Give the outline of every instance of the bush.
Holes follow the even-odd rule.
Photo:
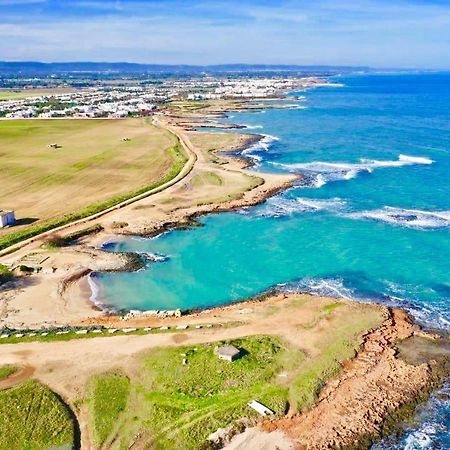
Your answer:
[[[0,265],[0,284],[6,283],[6,282],[10,281],[13,277],[13,275],[11,271],[5,265],[1,264]]]

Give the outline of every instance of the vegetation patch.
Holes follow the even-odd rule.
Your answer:
[[[17,368],[16,367],[7,365],[8,366],[1,366],[0,369],[0,380],[4,379],[17,372]]]
[[[129,393],[130,382],[126,376],[120,374],[111,373],[96,376],[91,380],[90,389],[90,416],[92,419],[92,426],[94,433],[96,445],[99,446],[103,445],[111,434],[116,425],[118,419],[120,415],[124,410],[126,406]]]
[[[302,411],[309,409],[316,401],[321,389],[329,378],[337,375],[342,368],[342,363],[354,357],[360,345],[360,336],[367,331],[380,323],[380,315],[371,313],[364,314],[361,310],[361,314],[356,313],[343,320],[337,321],[333,324],[327,324],[328,333],[322,334],[318,347],[319,352],[317,356],[305,359],[290,386],[289,400],[293,410]],[[323,320],[334,320],[330,312]]]
[[[70,410],[51,390],[36,381],[31,380],[16,387],[0,392],[0,450],[36,450],[52,448],[57,448],[61,450],[69,450],[73,448],[75,443],[75,427]]]
[[[219,359],[215,352],[216,347],[225,343],[223,342],[177,348],[164,348],[156,349],[143,357],[141,370],[139,376],[131,381],[130,400],[125,411],[120,418],[120,425],[116,425],[106,440],[108,442],[115,438],[114,433],[120,427],[121,445],[126,447],[137,433],[143,433],[150,439],[148,443],[159,449],[191,449],[198,448],[212,432],[233,422],[242,417],[257,417],[256,413],[247,406],[248,402],[256,398],[279,414],[285,413],[288,388],[277,382],[277,374],[282,368],[286,360],[285,355],[288,350],[278,339],[264,336],[234,340],[230,342],[241,350],[241,357],[232,363]],[[299,361],[303,354],[294,350],[289,350]]]
[[[103,442],[113,442],[125,448],[140,435],[144,443],[154,449],[187,449],[210,448],[207,439],[210,434],[243,418],[257,420],[261,417],[246,405],[253,399],[258,400],[279,415],[285,414],[288,409],[292,412],[305,410],[314,404],[323,385],[341,370],[343,362],[354,356],[360,345],[361,335],[381,322],[383,317],[379,310],[362,306],[352,306],[345,315],[334,303],[315,305],[316,300],[299,299],[286,306],[298,312],[298,308],[304,308],[316,325],[313,329],[301,330],[307,340],[314,345],[314,356],[273,336],[255,336],[229,341],[174,348],[159,348],[142,355],[141,366],[134,370],[130,380],[128,403]],[[241,349],[241,357],[232,363],[218,358],[216,348],[226,343]],[[342,302],[342,310],[348,306]]]
[[[220,176],[213,172],[202,172],[192,177],[191,182],[192,186],[201,186],[208,185],[219,186],[223,184],[223,180]]]
[[[336,302],[325,305],[322,309],[323,316],[324,315],[326,315],[332,312],[336,309],[344,305],[344,303],[340,302]]]
[[[94,225],[74,232],[68,234],[64,236],[60,236],[55,234],[48,237],[45,241],[44,245],[48,248],[58,248],[66,246],[71,244],[79,239],[88,235],[99,233],[103,230],[103,226],[99,224]]]
[[[6,265],[0,264],[0,285],[9,281],[13,278],[13,274],[12,273]]]

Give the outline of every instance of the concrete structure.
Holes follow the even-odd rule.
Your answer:
[[[16,221],[14,211],[8,211],[0,210],[0,227],[4,227],[12,225],[14,225]]]
[[[261,403],[255,400],[253,400],[247,404],[247,405],[256,411],[260,414],[264,416],[273,415],[274,413],[274,411],[273,411]]]
[[[232,345],[224,345],[226,346],[219,347],[217,350],[217,354],[220,359],[223,359],[228,361],[231,362],[239,358],[241,353],[240,350]]]

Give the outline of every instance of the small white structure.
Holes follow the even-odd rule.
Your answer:
[[[222,346],[217,349],[217,354],[219,358],[219,359],[223,359],[228,361],[231,362],[239,358],[240,354],[241,353],[239,349],[232,345],[226,345]]]
[[[4,227],[14,225],[16,221],[14,211],[10,210],[9,211],[1,210],[0,211],[0,227]]]
[[[274,413],[274,411],[273,411],[261,403],[255,400],[253,400],[247,404],[247,405],[256,411],[260,414],[264,416],[267,416],[275,414]]]

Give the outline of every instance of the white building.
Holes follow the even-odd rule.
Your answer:
[[[5,227],[10,225],[14,225],[16,218],[15,220],[15,215],[14,211],[8,211],[0,210],[0,227]]]

